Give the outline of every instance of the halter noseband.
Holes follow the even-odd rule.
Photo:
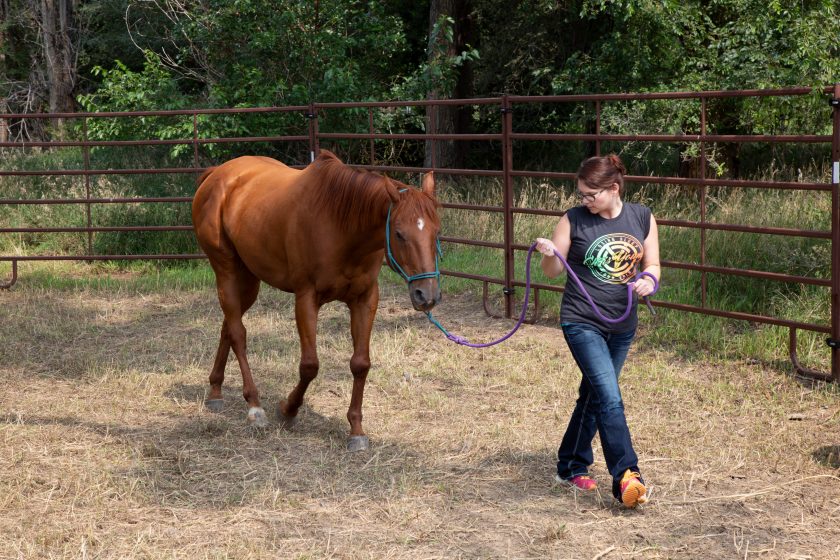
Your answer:
[[[440,281],[439,259],[442,255],[442,252],[439,237],[436,237],[435,272],[423,272],[413,275],[408,275],[395,259],[391,251],[390,234],[391,211],[394,205],[393,201],[389,206],[386,222],[386,227],[385,231],[386,239],[386,252],[389,266],[397,273],[408,283],[421,279],[434,278]],[[401,189],[400,193],[404,192],[408,189]]]

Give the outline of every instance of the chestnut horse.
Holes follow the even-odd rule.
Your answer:
[[[256,300],[261,281],[295,295],[295,316],[301,351],[298,384],[278,406],[279,419],[288,427],[295,419],[308,387],[319,371],[316,347],[317,316],[322,305],[339,299],[349,307],[353,350],[350,367],[353,377],[352,395],[347,415],[350,426],[349,450],[367,449],[369,441],[362,428],[362,405],[364,388],[370,365],[369,342],[379,298],[378,277],[387,248],[389,265],[406,279],[414,309],[428,312],[440,299],[437,241],[440,227],[432,173],[425,174],[420,191],[381,175],[348,167],[329,151],[323,151],[307,168],[298,171],[268,157],[242,156],[207,171],[200,177],[191,212],[196,236],[215,273],[219,301],[224,315],[217,354],[209,377],[210,391],[205,405],[216,412],[222,409],[222,384],[229,351],[232,347],[243,377],[243,395],[248,404],[247,422],[259,428],[268,424],[246,356],[246,331],[241,318]]]

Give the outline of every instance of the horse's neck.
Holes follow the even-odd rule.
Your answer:
[[[381,193],[374,191],[369,199],[347,199],[335,198],[331,200],[340,206],[336,208],[326,208],[322,219],[329,220],[334,220],[336,231],[345,246],[364,253],[385,249],[385,234],[388,211],[392,203],[383,187]],[[313,197],[313,200],[323,201],[324,197],[329,197],[329,191],[318,192],[314,189],[306,189],[304,196]]]
[[[364,227],[360,226],[347,231],[347,234],[353,238],[353,244],[358,247],[362,252],[372,252],[385,249],[385,242],[387,209],[387,205],[385,205],[380,218],[373,222],[369,223]]]

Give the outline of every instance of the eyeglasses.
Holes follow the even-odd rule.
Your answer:
[[[596,200],[596,199],[605,189],[602,189],[593,194],[584,194],[579,191],[575,191],[574,196],[579,200],[586,203],[590,203]]]

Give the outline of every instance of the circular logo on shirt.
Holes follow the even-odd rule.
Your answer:
[[[634,277],[637,265],[643,257],[643,248],[639,240],[631,235],[622,233],[615,233],[605,235],[595,240],[586,252],[584,263],[590,270],[594,276],[603,282],[614,284],[623,284]]]

